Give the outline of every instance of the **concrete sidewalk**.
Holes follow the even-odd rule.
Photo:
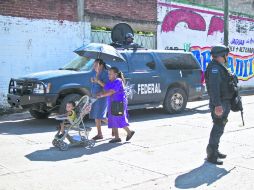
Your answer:
[[[241,126],[240,113],[231,113],[221,144],[221,151],[229,154],[223,166],[215,166],[204,161],[207,142],[212,124],[208,108],[208,101],[190,102],[185,114],[173,115],[167,115],[161,109],[142,110],[130,112],[131,122],[131,128],[137,131],[131,142],[125,142],[125,132],[121,130],[122,143],[112,144],[107,143],[111,135],[110,131],[104,126],[104,136],[109,138],[99,142],[91,150],[80,147],[71,148],[67,151],[62,152],[52,147],[51,143],[57,123],[54,119],[43,120],[35,120],[26,115],[13,115],[6,118],[1,117],[0,126],[0,190],[31,190],[35,189],[56,190],[74,189],[87,190],[158,190],[179,189],[254,190],[254,142],[253,138],[254,132],[253,114],[254,106],[254,96],[243,96],[246,127]],[[90,135],[95,135],[95,128]]]

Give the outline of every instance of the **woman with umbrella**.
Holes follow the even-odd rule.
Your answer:
[[[121,142],[121,138],[119,137],[118,128],[123,128],[127,133],[126,141],[128,141],[131,139],[135,132],[129,129],[127,105],[127,98],[125,93],[124,86],[125,80],[123,76],[123,73],[119,71],[117,67],[113,67],[109,69],[109,79],[110,81],[104,87],[105,91],[103,92],[98,93],[97,98],[99,99],[103,98],[108,97],[109,102],[108,107],[108,127],[113,129],[114,134],[115,136],[116,137],[108,142],[113,143]]]
[[[107,106],[108,108],[107,102],[107,98],[101,98],[92,104],[92,106],[90,114],[90,119],[95,119],[95,123],[97,128],[97,134],[94,138],[93,136],[93,140],[96,140],[103,139],[103,137],[101,127],[102,122],[108,123],[107,122]],[[97,93],[102,92],[105,85],[108,81],[109,80],[108,78],[107,69],[105,63],[100,59],[96,59],[93,66],[94,72],[93,76],[91,79],[92,84],[91,91],[92,96],[95,97]]]
[[[117,128],[123,128],[127,131],[128,135],[127,136],[127,141],[131,138],[134,132],[129,130],[128,126],[127,111],[127,100],[125,94],[123,90],[123,84],[122,80],[118,78],[119,76],[119,70],[116,68],[112,68],[109,72],[110,81],[105,89],[109,90],[105,93],[101,92],[106,82],[101,79],[103,78],[98,77],[99,75],[91,80],[94,83],[99,86],[94,87],[96,90],[92,92],[93,96],[95,92],[102,95],[103,101],[106,101],[105,96],[113,96],[117,99],[121,99],[124,101],[125,111],[123,116],[113,116],[111,112],[108,110],[109,123],[109,127],[113,129],[112,135],[115,135],[116,138],[111,141],[114,142],[120,142],[121,140],[119,137]],[[97,61],[100,66],[100,60],[108,61],[123,62],[127,61],[123,57],[115,48],[111,46],[106,44],[95,43],[91,43],[78,48],[74,52],[81,56],[92,58],[97,60]],[[96,114],[97,111],[100,112],[100,108],[95,104],[91,111],[91,118],[100,119],[97,124],[98,134],[93,139],[97,140],[103,138],[101,131],[101,122],[104,118],[105,111],[103,108],[103,112],[97,115]],[[104,69],[105,72],[105,64],[99,68]],[[100,99],[95,102],[100,102]],[[109,105],[109,110],[112,107]],[[100,69],[97,70],[101,72]],[[116,88],[114,91],[114,87]],[[110,102],[111,104],[111,99]]]

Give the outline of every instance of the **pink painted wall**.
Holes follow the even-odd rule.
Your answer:
[[[159,24],[157,28],[157,41],[158,49],[190,49],[199,62],[202,69],[205,70],[211,58],[210,53],[211,46],[224,43],[224,25],[223,12],[201,7],[176,3],[169,3],[165,0],[159,0],[157,5],[158,19]],[[254,19],[232,15],[231,14],[229,22],[229,45],[231,52],[228,62],[229,62],[228,68],[236,74],[241,81],[240,85],[244,87],[254,87]]]

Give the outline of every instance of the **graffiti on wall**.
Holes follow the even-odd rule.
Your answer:
[[[169,12],[167,14],[164,19],[162,23],[162,31],[165,32],[174,31],[177,24],[182,22],[186,23],[189,29],[193,30],[202,31],[206,31],[206,22],[203,17],[199,14],[193,11],[182,9],[177,9]],[[213,35],[214,32],[224,32],[224,21],[221,17],[215,16],[214,15],[211,19],[207,35]]]
[[[202,16],[192,11],[188,11],[183,9],[177,9],[169,12],[165,17],[162,24],[162,31],[165,32],[174,31],[177,24],[181,22],[185,22],[188,26],[189,29],[196,30],[205,31],[206,29],[206,23]]]
[[[231,72],[236,74],[240,80],[245,81],[246,81],[254,77],[254,55],[246,56],[241,56],[230,53],[228,57],[228,68]],[[211,60],[211,56],[210,51],[211,53],[211,47],[203,47],[195,46],[191,48],[191,51],[194,55],[200,64],[201,67],[203,71],[205,71],[208,64]]]
[[[224,39],[224,27],[223,12],[215,10],[177,3],[169,3],[165,0],[158,0],[158,20],[159,24],[157,30],[157,45],[158,49],[167,49],[191,51],[199,62],[203,70],[206,70],[207,65],[211,59],[210,51],[212,46],[223,43]],[[245,17],[241,17],[238,15],[230,15],[229,24],[229,47],[231,51],[228,59],[230,71],[236,74],[241,81],[241,85],[250,86],[254,86],[253,68],[254,56],[254,19]]]

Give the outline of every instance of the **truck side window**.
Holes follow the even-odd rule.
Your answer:
[[[106,64],[111,66],[112,67],[117,67],[120,71],[124,72],[128,72],[129,71],[128,67],[128,63],[124,62],[116,62],[112,61],[110,62],[106,62]],[[125,54],[122,54],[122,55],[125,59],[126,61],[127,59],[127,58]]]
[[[200,67],[197,61],[195,61],[195,58],[190,54],[172,53],[159,53],[157,54],[161,61],[168,70],[185,69],[200,69]]]
[[[145,72],[155,70],[156,65],[152,55],[151,54],[139,53],[134,53],[133,55],[132,53],[130,60],[132,64],[134,72]]]
[[[106,64],[111,66],[112,67],[117,67],[120,71],[124,72],[128,72],[128,64],[125,62],[115,62],[111,61],[113,62],[106,62]]]

